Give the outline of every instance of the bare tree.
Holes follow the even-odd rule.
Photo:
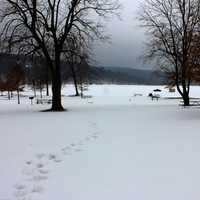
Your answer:
[[[49,84],[51,80],[51,77],[49,73],[48,66],[47,66],[44,58],[42,57],[35,56],[31,56],[31,59],[28,60],[28,64],[27,71],[26,76],[27,74],[27,83],[31,84],[33,86],[34,92],[36,89],[36,85],[40,90],[40,92],[45,85],[46,91],[46,96],[49,96]],[[37,95],[35,94],[34,94],[35,96]]]
[[[77,73],[76,71],[77,77],[77,82],[78,86],[80,89],[81,94],[81,98],[83,98],[84,94],[84,90],[85,92],[88,88],[88,78],[89,66],[85,58],[83,56],[79,64],[78,63]]]
[[[146,0],[142,7],[140,18],[143,27],[147,28],[150,38],[148,44],[148,58],[157,58],[160,64],[164,70],[166,70],[170,77],[174,77],[174,83],[183,99],[185,106],[189,106],[190,102],[189,98],[190,86],[192,79],[191,72],[193,65],[193,58],[194,54],[192,53],[194,45],[199,45],[196,43],[194,44],[196,34],[199,34],[200,26],[199,22],[200,12],[200,0]]]
[[[63,59],[67,40],[71,32],[72,32],[84,38],[95,39],[93,38],[106,39],[102,34],[102,24],[99,22],[98,17],[103,17],[103,18],[116,13],[119,7],[117,0],[39,0],[2,0],[4,7],[2,10],[2,38],[5,42],[4,43],[9,49],[11,51],[21,51],[31,54],[34,52],[41,53],[45,58],[52,76],[52,111],[64,111],[63,107],[61,103],[61,87],[62,83],[61,76],[61,60]]]
[[[66,50],[65,55],[66,61],[70,68],[71,72],[71,77],[72,77],[76,93],[75,96],[80,96],[78,86],[80,71],[85,71],[86,69],[85,65],[82,65],[83,61],[83,59],[85,63],[89,62],[89,55],[91,54],[90,50],[90,46],[88,44],[91,42],[87,41],[86,43],[85,38],[82,38],[81,35],[77,35],[72,33],[70,36],[71,37],[68,37]],[[87,70],[89,69],[87,66]],[[79,68],[84,68],[82,69]],[[83,77],[83,72],[82,75]]]

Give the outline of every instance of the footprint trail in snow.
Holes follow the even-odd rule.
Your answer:
[[[34,195],[39,195],[46,191],[44,186],[47,184],[49,177],[50,172],[49,167],[53,165],[51,164],[55,164],[57,165],[63,161],[66,157],[67,156],[71,156],[75,153],[79,153],[83,151],[88,144],[90,142],[94,141],[98,139],[100,135],[100,131],[97,126],[97,124],[93,122],[89,122],[89,130],[90,134],[81,139],[76,142],[73,142],[62,148],[61,148],[60,152],[54,153],[39,153],[35,155],[33,159],[27,160],[25,163],[24,169],[22,171],[22,182],[21,180],[19,184],[16,184],[12,187],[14,187],[14,199],[19,200],[33,200]]]

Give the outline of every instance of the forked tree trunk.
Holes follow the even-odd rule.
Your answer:
[[[177,89],[182,98],[184,106],[190,106],[190,100],[189,93],[189,89],[188,90],[185,83],[183,85],[182,83],[183,90],[182,92],[178,83],[176,83]],[[188,88],[191,86],[189,85],[188,85]]]
[[[182,96],[184,104],[184,106],[190,106],[189,90],[190,85],[190,82],[187,89],[187,83],[186,85],[187,81],[185,80],[186,79],[182,80],[183,93]]]

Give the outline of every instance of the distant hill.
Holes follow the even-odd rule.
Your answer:
[[[123,84],[139,84],[156,85],[166,84],[166,79],[164,73],[161,71],[157,71],[140,69],[136,69],[119,67],[91,67],[89,75],[89,80],[94,83],[104,83]]]
[[[135,84],[156,85],[160,85],[165,84],[166,80],[166,79],[163,72],[159,71],[147,70],[141,69],[137,69],[122,67],[99,67],[91,66],[89,69],[88,77],[90,83],[103,84],[103,83],[114,84]],[[0,73],[8,71],[14,66],[16,62],[20,62],[23,65],[25,65],[25,60],[27,60],[27,58],[20,56],[5,54],[0,54]],[[62,74],[63,78],[68,80],[70,73],[69,65],[63,64],[63,72]]]

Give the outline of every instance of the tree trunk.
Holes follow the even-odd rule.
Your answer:
[[[47,79],[46,84],[46,96],[49,96],[49,84]]]
[[[52,106],[51,110],[54,111],[64,111],[64,109],[61,102],[61,85],[62,87],[61,81],[60,64],[60,60],[58,57],[55,63],[55,67],[52,74]]]
[[[46,76],[46,96],[49,96],[49,74],[48,65],[46,68],[47,71],[45,72],[47,73]]]
[[[17,90],[18,104],[20,104],[20,99],[19,88]]]
[[[184,80],[182,80],[183,93],[182,98],[183,98],[184,106],[190,106],[190,105],[189,90],[190,86],[189,84],[187,89],[187,87],[185,77]]]
[[[177,89],[183,100],[184,106],[190,106],[190,96],[189,98],[190,85],[191,81],[189,80],[187,85],[185,80],[182,80],[182,83],[180,84],[178,80],[178,78],[176,80],[176,85]],[[182,89],[184,90],[181,91],[180,87],[182,86]],[[178,75],[176,76],[178,77]]]
[[[40,98],[42,99],[43,98],[42,93],[42,84],[40,80]]]
[[[186,91],[186,93],[183,93],[182,98],[183,98],[184,106],[190,106],[190,100],[189,95]]]
[[[35,81],[33,79],[32,84],[33,84],[34,96],[36,99],[36,90]]]
[[[9,90],[8,92],[8,100],[10,100],[11,99],[10,92]]]
[[[80,96],[78,89],[77,79],[75,69],[74,70],[74,66],[72,63],[71,65],[72,77],[74,82],[75,92],[76,92],[75,96]]]

